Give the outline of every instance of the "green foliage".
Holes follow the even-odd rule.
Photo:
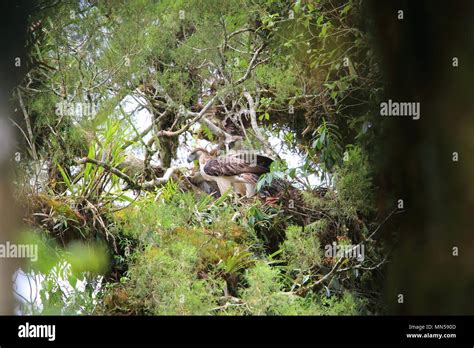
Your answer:
[[[310,299],[300,297],[283,291],[283,278],[279,269],[270,266],[263,262],[259,262],[252,268],[246,272],[246,277],[249,287],[242,292],[242,298],[247,304],[249,310],[252,315],[316,315],[321,314],[319,309]]]
[[[104,274],[107,270],[109,262],[108,257],[108,251],[104,245],[96,243],[89,245],[81,244],[83,243],[73,242],[66,250],[66,255],[65,260],[70,264],[72,275],[78,277],[85,272],[87,272],[92,275],[97,275]]]
[[[278,217],[280,212],[277,208],[267,207],[256,204],[250,207],[247,212],[247,219],[248,223],[252,228],[261,227],[269,228],[273,225],[277,223]]]
[[[322,123],[316,130],[314,134],[315,136],[312,146],[320,155],[320,159],[321,163],[326,171],[331,171],[333,167],[341,162],[342,157],[341,136],[338,130],[337,125],[332,124],[323,119]]]
[[[319,265],[321,261],[321,253],[320,244],[317,235],[313,229],[307,229],[303,232],[301,227],[290,225],[286,231],[286,239],[282,245],[284,258],[288,263],[288,267],[292,270],[296,270],[300,273],[307,273],[314,267]]]
[[[346,291],[341,296],[337,297],[333,296],[329,297],[322,295],[320,300],[323,310],[322,315],[356,315],[360,314],[363,307],[366,303],[366,301],[357,298],[353,295]]]
[[[59,247],[53,240],[49,239],[43,234],[27,232],[22,234],[19,242],[37,246],[38,250],[37,260],[32,260],[23,268],[29,287],[23,290],[29,292],[22,305],[24,313],[41,315],[93,314],[97,304],[97,283],[102,275],[107,271],[108,265],[107,252],[101,245],[92,244],[87,246],[78,244],[72,244],[65,250]]]
[[[197,274],[193,272],[198,263],[198,249],[184,242],[173,242],[165,250],[154,247],[149,247],[137,257],[134,263],[127,272],[128,276],[126,282],[127,294],[131,299],[131,303],[135,310],[144,314],[161,315],[198,315],[207,314],[215,305],[211,290],[206,282],[197,278]]]
[[[297,172],[297,168],[288,168],[287,162],[280,160],[274,160],[270,166],[270,172],[261,175],[257,183],[256,187],[258,191],[266,185],[271,185],[274,179],[291,180],[295,179]]]
[[[304,297],[298,296],[291,292],[284,292],[284,279],[279,268],[272,267],[263,262],[260,262],[246,272],[246,278],[249,285],[242,293],[242,298],[245,302],[247,311],[253,315],[353,315],[359,313],[363,301],[358,300],[348,293],[345,293],[341,296],[332,296],[328,298],[324,295],[310,294]]]
[[[19,243],[27,245],[36,245],[38,249],[37,261],[28,263],[25,271],[29,272],[29,271],[41,273],[46,273],[50,272],[53,267],[59,262],[60,258],[60,254],[56,247],[56,244],[52,238],[46,234],[39,231],[27,230],[29,231],[24,231],[19,235],[18,242]]]
[[[231,256],[225,259],[220,265],[224,272],[229,274],[236,273],[247,268],[247,266],[256,261],[250,258],[254,255],[250,252],[246,251],[240,251],[237,249],[235,253]]]
[[[193,315],[228,314],[263,315],[331,315],[363,313],[366,303],[353,295],[362,293],[359,279],[371,278],[367,271],[359,278],[348,272],[335,273],[323,284],[316,283],[333,268],[335,260],[323,257],[321,244],[335,242],[339,245],[354,243],[367,233],[373,206],[372,173],[365,146],[374,138],[366,126],[370,115],[369,105],[377,96],[377,65],[362,30],[361,2],[354,0],[335,6],[329,1],[299,1],[138,0],[125,2],[101,1],[61,2],[33,16],[45,26],[34,35],[32,59],[42,64],[30,72],[28,85],[23,90],[40,158],[49,161],[46,189],[30,199],[35,214],[30,223],[43,231],[27,238],[40,245],[40,261],[28,269],[44,275],[41,299],[45,309],[36,308],[31,312],[46,314],[100,313],[111,314]],[[264,133],[282,134],[287,146],[306,157],[304,166],[290,169],[284,161],[273,161],[270,172],[259,177],[258,190],[281,179],[310,187],[307,177],[316,172],[327,184],[327,193],[304,192],[303,226],[289,225],[290,216],[280,206],[264,202],[234,201],[226,194],[219,198],[182,191],[182,183],[175,177],[153,192],[133,192],[110,170],[124,163],[127,145],[148,155],[165,154],[166,141],[178,143],[179,138],[160,137],[156,131],[181,129],[190,119],[179,111],[181,105],[193,112],[201,100],[204,104],[213,94],[218,97],[211,120],[221,126],[224,108],[243,106],[226,114],[239,115],[248,124],[243,90],[254,96],[257,116]],[[122,103],[131,97],[145,100],[157,123],[150,129],[157,141],[145,143]],[[83,103],[97,108],[97,114],[85,115],[77,110],[66,116],[57,111],[58,102]],[[98,295],[91,290],[93,282],[108,270],[108,266],[116,268]],[[66,292],[56,282],[62,277],[74,289],[81,279],[88,284],[85,291]],[[261,149],[266,145],[258,142],[249,126],[244,139],[248,148]],[[207,126],[201,125],[198,135],[212,141],[222,140]],[[366,245],[374,260],[379,258],[377,246]],[[77,160],[85,157],[100,162],[78,164]],[[63,242],[62,249],[50,241],[50,235]],[[345,260],[344,267],[354,266],[354,260]],[[31,174],[38,163],[28,163]],[[258,57],[252,57],[258,47],[262,49]],[[296,113],[289,117],[290,105]]]
[[[336,189],[338,193],[338,200],[345,215],[352,218],[356,217],[358,213],[366,215],[373,211],[373,191],[370,167],[368,161],[367,155],[358,146],[352,146],[347,148],[344,158],[344,164],[336,171]]]
[[[78,277],[72,275],[70,267],[66,262],[61,262],[54,267],[50,272],[42,275],[41,289],[39,291],[39,295],[42,307],[33,309],[33,314],[50,315],[64,315],[93,314],[97,303],[96,292],[93,286],[97,286],[96,280],[88,276],[83,275]],[[83,288],[78,287],[78,280],[90,283]],[[27,310],[35,307],[31,306]],[[34,272],[31,276],[35,276]]]
[[[229,223],[229,215],[213,216],[212,210],[226,214],[226,206],[209,207],[209,202],[193,200],[189,194],[178,193],[170,200],[157,201],[151,194],[146,202],[140,202],[140,206],[115,213],[125,236],[137,238],[139,243],[126,261],[129,267],[120,284],[110,285],[104,295],[105,306],[100,310],[106,313],[164,314],[217,314],[288,315],[312,315],[338,313],[354,314],[354,305],[343,296],[340,300],[335,294],[326,302],[319,300],[318,293],[309,292],[306,296],[300,296],[289,290],[294,281],[290,275],[296,272],[296,276],[302,272],[306,274],[321,264],[321,249],[316,235],[327,227],[323,221],[313,223],[305,229],[305,234],[298,226],[290,226],[286,232],[287,236],[281,251],[267,256],[261,248],[245,246],[255,242],[254,236],[246,230],[251,226],[239,226],[238,222]],[[258,205],[248,209],[248,216],[254,227],[272,223],[272,217],[262,212]],[[225,288],[236,287],[240,303],[227,302],[222,304]],[[204,225],[194,218],[197,210],[211,213],[211,217]],[[186,229],[184,221],[193,221]],[[164,224],[163,221],[172,221],[177,224]],[[195,210],[185,208],[187,204]],[[176,203],[180,209],[173,208]]]
[[[186,225],[191,218],[193,213],[193,208],[194,200],[191,194],[182,194],[178,197],[174,196],[172,203],[168,204],[155,201],[156,196],[151,194],[143,198],[132,207],[120,210],[113,214],[120,227],[120,230],[123,235],[131,238],[145,240],[156,231],[161,230],[171,230],[180,226]]]

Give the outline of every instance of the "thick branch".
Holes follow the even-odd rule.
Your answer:
[[[169,168],[168,168],[163,176],[164,177],[154,179],[154,180],[147,182],[142,185],[143,190],[150,190],[154,188],[155,187],[160,186],[166,184],[169,180],[173,173],[179,169],[178,167],[171,167]]]
[[[230,134],[224,130],[215,125],[213,122],[208,119],[204,117],[201,119],[201,123],[205,124],[209,129],[209,130],[220,138],[225,139],[225,142],[230,142],[234,137]]]
[[[265,149],[269,151],[273,155],[279,158],[279,156],[273,149],[261,132],[259,127],[257,123],[257,119],[256,114],[254,103],[252,96],[248,92],[244,92],[243,94],[245,98],[246,98],[249,105],[249,110],[251,121],[251,125],[256,137],[261,143],[265,145]]]
[[[85,157],[77,161],[78,164],[82,164],[89,163],[99,166],[103,168],[107,171],[113,174],[122,179],[129,185],[131,189],[140,190],[151,190],[156,187],[166,184],[169,180],[171,176],[175,171],[179,169],[178,167],[171,167],[167,169],[163,177],[154,179],[154,180],[146,182],[142,185],[137,183],[127,175],[119,170],[118,168],[114,167],[109,164],[105,162],[90,158]]]
[[[90,158],[86,157],[85,157],[80,160],[77,161],[78,164],[82,164],[89,163],[94,164],[103,168],[109,172],[124,180],[131,188],[136,189],[141,189],[141,186],[134,181],[127,175],[122,172],[118,169],[105,162]]]

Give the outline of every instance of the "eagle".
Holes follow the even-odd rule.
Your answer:
[[[204,180],[216,182],[221,195],[233,188],[236,192],[249,198],[255,195],[256,191],[256,184],[260,176],[270,171],[270,166],[273,161],[271,158],[251,152],[242,151],[219,156],[215,155],[203,148],[197,148],[192,151],[188,157],[188,162],[199,161],[199,167],[200,173]]]

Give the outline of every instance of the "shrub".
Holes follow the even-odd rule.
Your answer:
[[[248,311],[253,315],[315,315],[320,314],[320,310],[309,299],[297,296],[289,292],[283,292],[283,278],[278,268],[272,267],[264,262],[257,262],[256,266],[246,271],[246,277],[249,287],[242,291],[242,298],[247,305]]]
[[[182,242],[173,242],[165,248],[150,247],[136,259],[127,273],[127,279],[125,286],[129,303],[133,309],[144,314],[159,315],[198,315],[209,314],[210,310],[216,306],[207,282],[198,278],[195,268],[198,260],[198,250],[189,244]]]

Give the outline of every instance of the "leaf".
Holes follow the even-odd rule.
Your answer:
[[[201,128],[204,134],[211,142],[215,140],[214,134],[212,132],[205,124],[201,124]]]
[[[257,191],[261,191],[259,190],[264,186],[267,181],[267,176],[271,174],[269,173],[265,173],[267,174],[263,174],[259,179],[256,185],[256,186]]]
[[[297,0],[294,5],[294,11],[295,13],[299,13],[301,8],[301,0]]]
[[[352,4],[350,1],[341,11],[341,15],[345,15],[350,10],[352,6]]]
[[[229,195],[231,191],[232,190],[229,190],[227,191],[213,203],[214,206],[218,206],[225,201],[225,200]]]
[[[56,164],[57,166],[64,181],[64,182],[70,191],[73,192],[73,187],[71,183],[71,181],[67,174],[61,166],[57,163]]]
[[[86,180],[88,179],[91,173],[92,169],[92,164],[90,163],[86,163],[86,166],[84,172],[84,176]],[[87,157],[90,158],[95,158],[96,154],[95,152],[95,148],[94,144],[89,145],[89,149]]]
[[[269,255],[268,254],[269,259],[273,259],[276,256],[283,252],[284,249],[281,248],[279,249],[273,253]]]
[[[319,38],[323,38],[327,36],[327,32],[331,25],[330,22],[325,22],[327,23],[324,23],[321,29],[321,32],[319,34]]]
[[[320,138],[318,138],[313,144],[313,148],[314,146],[317,150],[321,150],[323,145],[323,143],[322,143]]]
[[[296,168],[291,168],[288,174],[293,180],[296,176]]]
[[[325,16],[321,15],[319,16],[318,17],[316,23],[319,27],[322,23],[324,19],[324,17]]]
[[[69,284],[74,288],[76,287],[77,281],[78,280],[76,276],[72,274],[70,274],[68,278]]]
[[[321,133],[320,140],[321,145],[325,143],[326,138],[327,134],[327,130],[325,130]]]

